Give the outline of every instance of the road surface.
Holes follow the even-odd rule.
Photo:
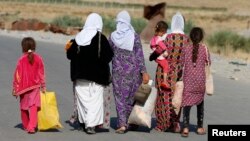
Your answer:
[[[191,113],[191,119],[190,123],[192,127],[190,135],[187,139],[181,137],[180,134],[170,133],[163,132],[165,133],[158,132],[152,129],[140,128],[139,131],[130,131],[124,135],[116,134],[114,131],[116,119],[116,113],[114,103],[112,101],[111,128],[109,132],[103,132],[92,135],[88,135],[84,132],[76,130],[68,124],[66,122],[72,113],[73,105],[72,84],[70,80],[70,68],[69,62],[66,58],[63,44],[57,44],[45,42],[37,42],[37,52],[43,56],[46,70],[46,75],[47,89],[56,92],[57,99],[60,115],[60,120],[64,127],[64,128],[57,131],[41,132],[31,135],[21,130],[21,124],[19,106],[19,101],[11,95],[13,73],[17,60],[21,54],[20,38],[13,38],[4,36],[0,36],[0,141],[79,141],[156,141],[180,141],[184,140],[195,141],[207,141],[207,135],[197,135],[194,129],[196,122],[196,107],[193,107]],[[207,96],[205,99],[205,111],[204,128],[209,124],[250,124],[250,114],[249,110],[250,104],[250,84],[243,83],[239,81],[235,81],[215,75],[215,94],[212,96]],[[156,65],[152,62],[150,62],[146,59],[146,63],[148,71],[153,78]],[[148,54],[144,54],[147,59]],[[155,125],[155,120],[153,120],[153,125]]]

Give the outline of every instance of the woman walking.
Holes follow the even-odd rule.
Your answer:
[[[180,120],[179,122],[180,114],[175,114],[174,108],[172,104],[172,100],[175,88],[175,86],[176,82],[181,80],[182,78],[183,62],[183,57],[184,55],[183,50],[188,44],[188,38],[184,33],[184,20],[181,14],[180,13],[176,13],[172,18],[171,27],[172,33],[168,34],[166,38],[165,43],[167,47],[168,54],[167,58],[169,65],[169,69],[167,76],[167,82],[168,82],[170,86],[170,90],[162,89],[161,89],[160,85],[163,80],[164,73],[162,68],[158,65],[156,72],[156,88],[158,89],[157,93],[158,93],[155,110],[156,118],[157,123],[155,129],[158,131],[167,131],[169,130],[175,132],[180,132]]]
[[[135,33],[134,29],[130,23],[131,20],[128,11],[121,11],[117,16],[116,20],[117,24],[116,29],[111,35],[109,41],[112,48],[114,52],[114,56],[112,62],[112,76],[113,90],[115,101],[118,120],[116,133],[124,133],[128,129],[128,125],[127,121],[133,107],[134,103],[134,95],[139,86],[144,79],[144,83],[148,83],[148,76],[146,72],[146,69],[144,61],[144,57],[141,43],[139,35]]]
[[[205,65],[210,64],[211,64],[211,62],[209,52],[205,44],[202,43],[203,37],[203,31],[200,27],[196,27],[191,30],[190,34],[190,38],[192,42],[184,51],[185,52],[184,75],[183,79],[184,85],[184,89],[182,102],[183,112],[183,128],[182,135],[183,137],[187,137],[189,133],[189,118],[191,107],[195,105],[197,106],[197,134],[205,134],[205,129],[203,128],[204,108],[205,83],[206,78],[205,71]]]
[[[95,127],[99,125],[103,124],[104,120],[103,97],[104,86],[108,86],[110,83],[110,73],[109,62],[112,60],[113,54],[112,50],[106,37],[101,33],[103,25],[102,19],[100,15],[95,13],[91,13],[87,18],[84,26],[81,32],[76,35],[75,39],[71,40],[66,49],[67,51],[67,57],[71,62],[71,80],[73,81],[74,85],[76,100],[76,105],[78,117],[79,122],[85,127],[88,134],[95,134]]]

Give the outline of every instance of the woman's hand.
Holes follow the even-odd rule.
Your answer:
[[[143,73],[142,75],[143,83],[146,84],[149,82],[150,77],[148,73]]]

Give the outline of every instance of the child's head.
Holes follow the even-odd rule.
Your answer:
[[[33,64],[34,60],[33,52],[34,52],[36,48],[36,44],[35,40],[31,37],[25,37],[22,41],[21,43],[22,47],[23,54],[24,53],[28,53],[28,57],[30,65],[31,64]]]
[[[22,47],[23,54],[24,53],[32,51],[35,51],[36,45],[35,40],[31,37],[27,37],[23,38],[23,39],[21,43]]]
[[[167,23],[163,21],[159,21],[156,26],[155,29],[155,35],[160,36],[162,36],[166,33],[168,28],[168,24]]]
[[[201,42],[203,40],[204,34],[203,29],[199,27],[196,27],[192,28],[192,29],[190,33],[190,38],[193,43],[193,44],[197,44]]]

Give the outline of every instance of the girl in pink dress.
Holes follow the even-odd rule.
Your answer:
[[[150,57],[150,61],[153,60],[154,60],[162,67],[163,71],[163,82],[161,83],[161,87],[166,89],[169,88],[169,84],[167,82],[167,74],[169,70],[169,67],[168,62],[166,58],[168,54],[166,50],[167,48],[164,42],[162,41],[165,40],[164,34],[165,36],[168,26],[166,22],[162,21],[161,21],[159,22],[158,22],[155,28],[155,34],[151,40],[150,42],[150,46],[153,51],[153,52]]]
[[[14,73],[13,86],[13,93],[12,91],[13,96],[20,96],[20,102],[21,118],[23,126],[23,129],[29,133],[35,133],[35,130],[37,126],[38,116],[37,118],[37,113],[40,107],[40,88],[44,94],[45,92],[45,81],[44,64],[42,58],[36,53],[35,52],[36,44],[33,38],[29,37],[27,37],[23,39],[21,44],[22,46],[23,55],[18,59],[16,68]]]
[[[183,77],[184,87],[182,103],[183,111],[183,130],[181,135],[184,137],[187,137],[189,132],[189,120],[190,110],[192,106],[196,105],[197,107],[197,134],[205,134],[205,128],[203,128],[204,108],[205,83],[206,76],[205,73],[205,65],[210,64],[211,63],[210,58],[210,56],[206,46],[202,43],[203,37],[203,31],[200,27],[196,27],[191,30],[190,34],[190,38],[192,42],[188,47],[184,49],[185,58],[184,63],[184,75]]]

